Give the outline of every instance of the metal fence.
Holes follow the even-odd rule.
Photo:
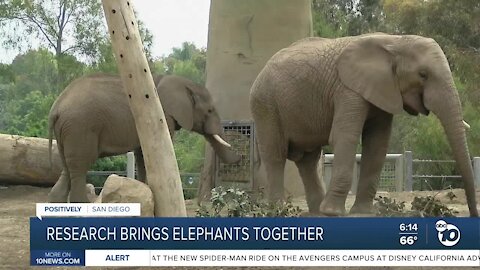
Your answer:
[[[455,188],[463,187],[461,177],[456,170],[454,160],[430,160],[414,159],[412,151],[407,151],[402,154],[388,154],[381,173],[378,186],[378,191],[390,191],[434,190],[443,189],[450,187]],[[226,182],[244,183],[245,188],[250,188],[253,181],[252,165],[254,140],[253,142],[251,125],[249,129],[245,123],[237,123],[231,126],[228,139],[239,151],[242,156],[243,162],[235,167],[226,164],[222,164],[217,160],[218,169],[216,173],[216,186]],[[185,192],[189,196],[194,197],[198,189],[200,178],[200,172],[190,173],[186,172],[180,174]],[[133,153],[127,153],[127,171],[92,171],[88,172],[88,176],[106,176],[113,174],[135,178],[135,167]],[[332,174],[332,170],[333,154],[326,154],[323,166],[323,179],[327,186],[330,182]],[[360,172],[361,159],[361,155],[357,154],[353,171],[352,188],[351,190],[353,194],[357,189]],[[480,188],[480,157],[473,157],[472,162],[476,186]],[[103,188],[97,186],[96,189]]]
[[[387,154],[387,155],[380,177],[378,187],[378,191],[396,191],[403,190],[404,168],[404,160],[402,154]],[[327,186],[330,182],[332,175],[333,162],[334,154],[326,154],[325,157],[323,166],[323,177],[324,181]],[[358,185],[358,181],[360,174],[361,154],[356,154],[356,162],[354,163],[352,185],[351,192],[355,193]]]
[[[407,151],[405,154],[405,169],[406,173],[405,178],[405,190],[433,190],[444,189],[449,187],[456,188],[462,188],[463,184],[461,180],[461,176],[456,168],[456,164],[454,160],[437,160],[415,159],[414,160],[412,151]],[[475,183],[478,189],[480,186],[480,157],[474,157],[472,160],[472,165],[474,172]]]
[[[215,178],[214,180],[215,186],[227,186],[234,185],[250,191],[253,187],[254,179],[255,177],[253,171],[254,147],[254,127],[252,121],[222,121],[225,139],[232,145],[232,149],[238,154],[241,155],[241,161],[237,164],[228,164],[224,163],[216,156],[215,168]]]
[[[401,191],[424,190],[438,190],[450,187],[455,188],[459,188],[463,187],[461,177],[456,170],[454,160],[432,160],[414,159],[412,151],[407,151],[402,154],[388,154],[381,173],[378,186],[378,191]],[[323,174],[324,181],[328,185],[331,178],[333,154],[326,154],[325,158]],[[351,192],[356,193],[360,171],[361,155],[357,153],[353,172],[352,187]],[[472,163],[476,185],[480,188],[480,157],[473,157]]]

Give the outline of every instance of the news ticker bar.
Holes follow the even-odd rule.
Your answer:
[[[298,267],[319,266],[427,266],[467,266],[471,267],[480,266],[480,250],[86,250],[79,252],[57,251],[53,252],[45,251],[34,251],[31,260],[31,265],[56,266],[132,266],[136,267],[145,266],[206,266],[255,266],[259,267],[276,266],[294,266]]]

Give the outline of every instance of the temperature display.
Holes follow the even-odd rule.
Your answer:
[[[406,245],[410,246],[414,244],[415,244],[418,239],[418,224],[416,223],[401,223],[399,226],[399,243],[402,245]]]

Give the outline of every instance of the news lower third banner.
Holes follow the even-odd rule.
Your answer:
[[[49,217],[43,216],[30,218],[30,241],[31,265],[80,266],[480,266],[480,222],[478,218],[280,218],[154,218],[132,217]]]

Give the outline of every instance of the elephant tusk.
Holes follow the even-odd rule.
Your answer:
[[[231,147],[231,145],[222,139],[219,135],[216,134],[212,136],[216,139],[214,140],[216,140],[223,145],[227,147]]]
[[[471,128],[470,126],[466,121],[462,120],[463,124],[467,130]]]

